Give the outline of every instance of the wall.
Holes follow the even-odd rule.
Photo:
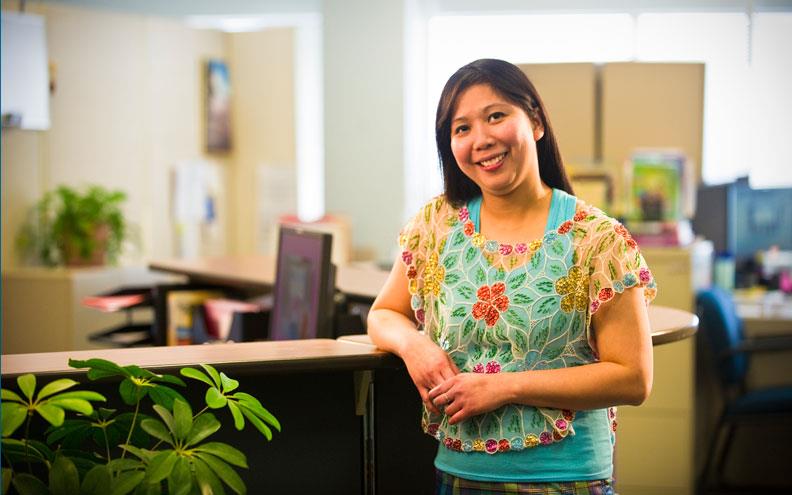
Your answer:
[[[403,149],[403,7],[402,3],[383,0],[329,1],[323,3],[324,22],[325,132],[326,201],[328,214],[343,213],[350,217],[355,249],[353,256],[359,258],[390,259],[402,221],[404,176]]]
[[[230,183],[229,195],[232,199],[234,233],[233,252],[239,254],[249,254],[255,252],[266,227],[260,224],[257,212],[260,199],[257,189],[260,167],[284,167],[296,169],[294,83],[294,31],[291,27],[257,32],[230,35],[229,56],[233,95],[232,119],[235,155],[233,179]]]
[[[273,160],[293,167],[294,159],[291,29],[252,34],[227,35],[216,31],[190,29],[177,19],[127,14],[40,1],[27,7],[27,12],[46,16],[49,57],[56,69],[56,89],[50,98],[52,125],[49,131],[2,131],[2,269],[19,264],[12,244],[29,207],[45,192],[61,184],[77,186],[88,182],[125,190],[130,197],[124,210],[130,221],[139,227],[142,251],[127,257],[124,262],[140,262],[175,255],[174,234],[171,218],[171,169],[179,160],[203,158],[219,164],[224,176],[229,200],[218,205],[219,214],[227,219],[221,236],[228,252],[250,252],[255,248],[251,233],[255,231],[253,180],[248,180],[256,164]],[[230,155],[207,155],[204,151],[203,102],[203,61],[210,57],[227,58],[231,66],[232,85],[235,136],[239,145]],[[3,9],[16,10],[18,2],[3,1]]]

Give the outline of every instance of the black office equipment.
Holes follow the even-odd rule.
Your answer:
[[[269,339],[274,340],[284,340],[314,338],[331,338],[333,334],[333,296],[335,289],[335,271],[330,261],[332,236],[328,234],[281,226],[279,236],[273,306],[270,319]]]

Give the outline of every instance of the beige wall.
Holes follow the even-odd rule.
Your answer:
[[[140,228],[142,251],[126,261],[139,261],[175,255],[174,230],[171,219],[171,168],[181,160],[204,158],[220,165],[226,183],[227,201],[222,197],[217,210],[226,221],[221,235],[229,252],[251,252],[254,247],[253,233],[256,229],[252,173],[257,164],[273,161],[294,166],[294,119],[291,30],[232,35],[209,30],[193,30],[177,20],[83,8],[43,2],[30,6],[26,11],[46,16],[49,58],[56,68],[56,91],[50,98],[52,125],[48,131],[4,131],[2,137],[2,257],[3,269],[18,264],[13,248],[14,238],[29,207],[46,191],[62,184],[77,186],[90,182],[125,190],[129,197],[125,210],[129,220]],[[226,58],[231,66],[235,151],[227,155],[207,155],[204,150],[203,101],[203,62],[210,57]],[[3,1],[3,9],[17,10],[17,2]]]
[[[233,253],[246,254],[254,252],[266,227],[260,224],[257,213],[259,199],[257,195],[258,169],[263,166],[296,167],[294,99],[294,31],[291,27],[250,33],[241,33],[230,36],[229,51],[231,82],[234,93],[232,122],[234,129],[234,172],[229,191],[232,202],[234,230]]]

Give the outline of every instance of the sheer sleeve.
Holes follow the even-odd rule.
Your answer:
[[[591,223],[589,233],[586,239],[590,262],[589,267],[590,277],[589,292],[590,314],[594,314],[601,305],[611,300],[616,293],[621,293],[626,289],[636,287],[642,288],[645,302],[648,304],[656,297],[657,287],[653,276],[638,248],[637,244],[623,225],[617,221],[599,212]]]

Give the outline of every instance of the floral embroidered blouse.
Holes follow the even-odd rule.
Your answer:
[[[423,207],[401,232],[399,242],[406,267],[412,308],[421,328],[447,353],[462,372],[497,373],[569,367],[595,362],[597,355],[588,331],[591,315],[625,288],[641,287],[647,304],[656,295],[656,285],[633,239],[622,225],[596,208],[576,199],[573,216],[540,238],[527,243],[501,244],[478,233],[467,207],[455,208],[439,195]],[[494,454],[553,444],[574,434],[575,411],[510,404],[451,426],[446,416],[430,413],[424,406],[422,428],[452,451]]]

